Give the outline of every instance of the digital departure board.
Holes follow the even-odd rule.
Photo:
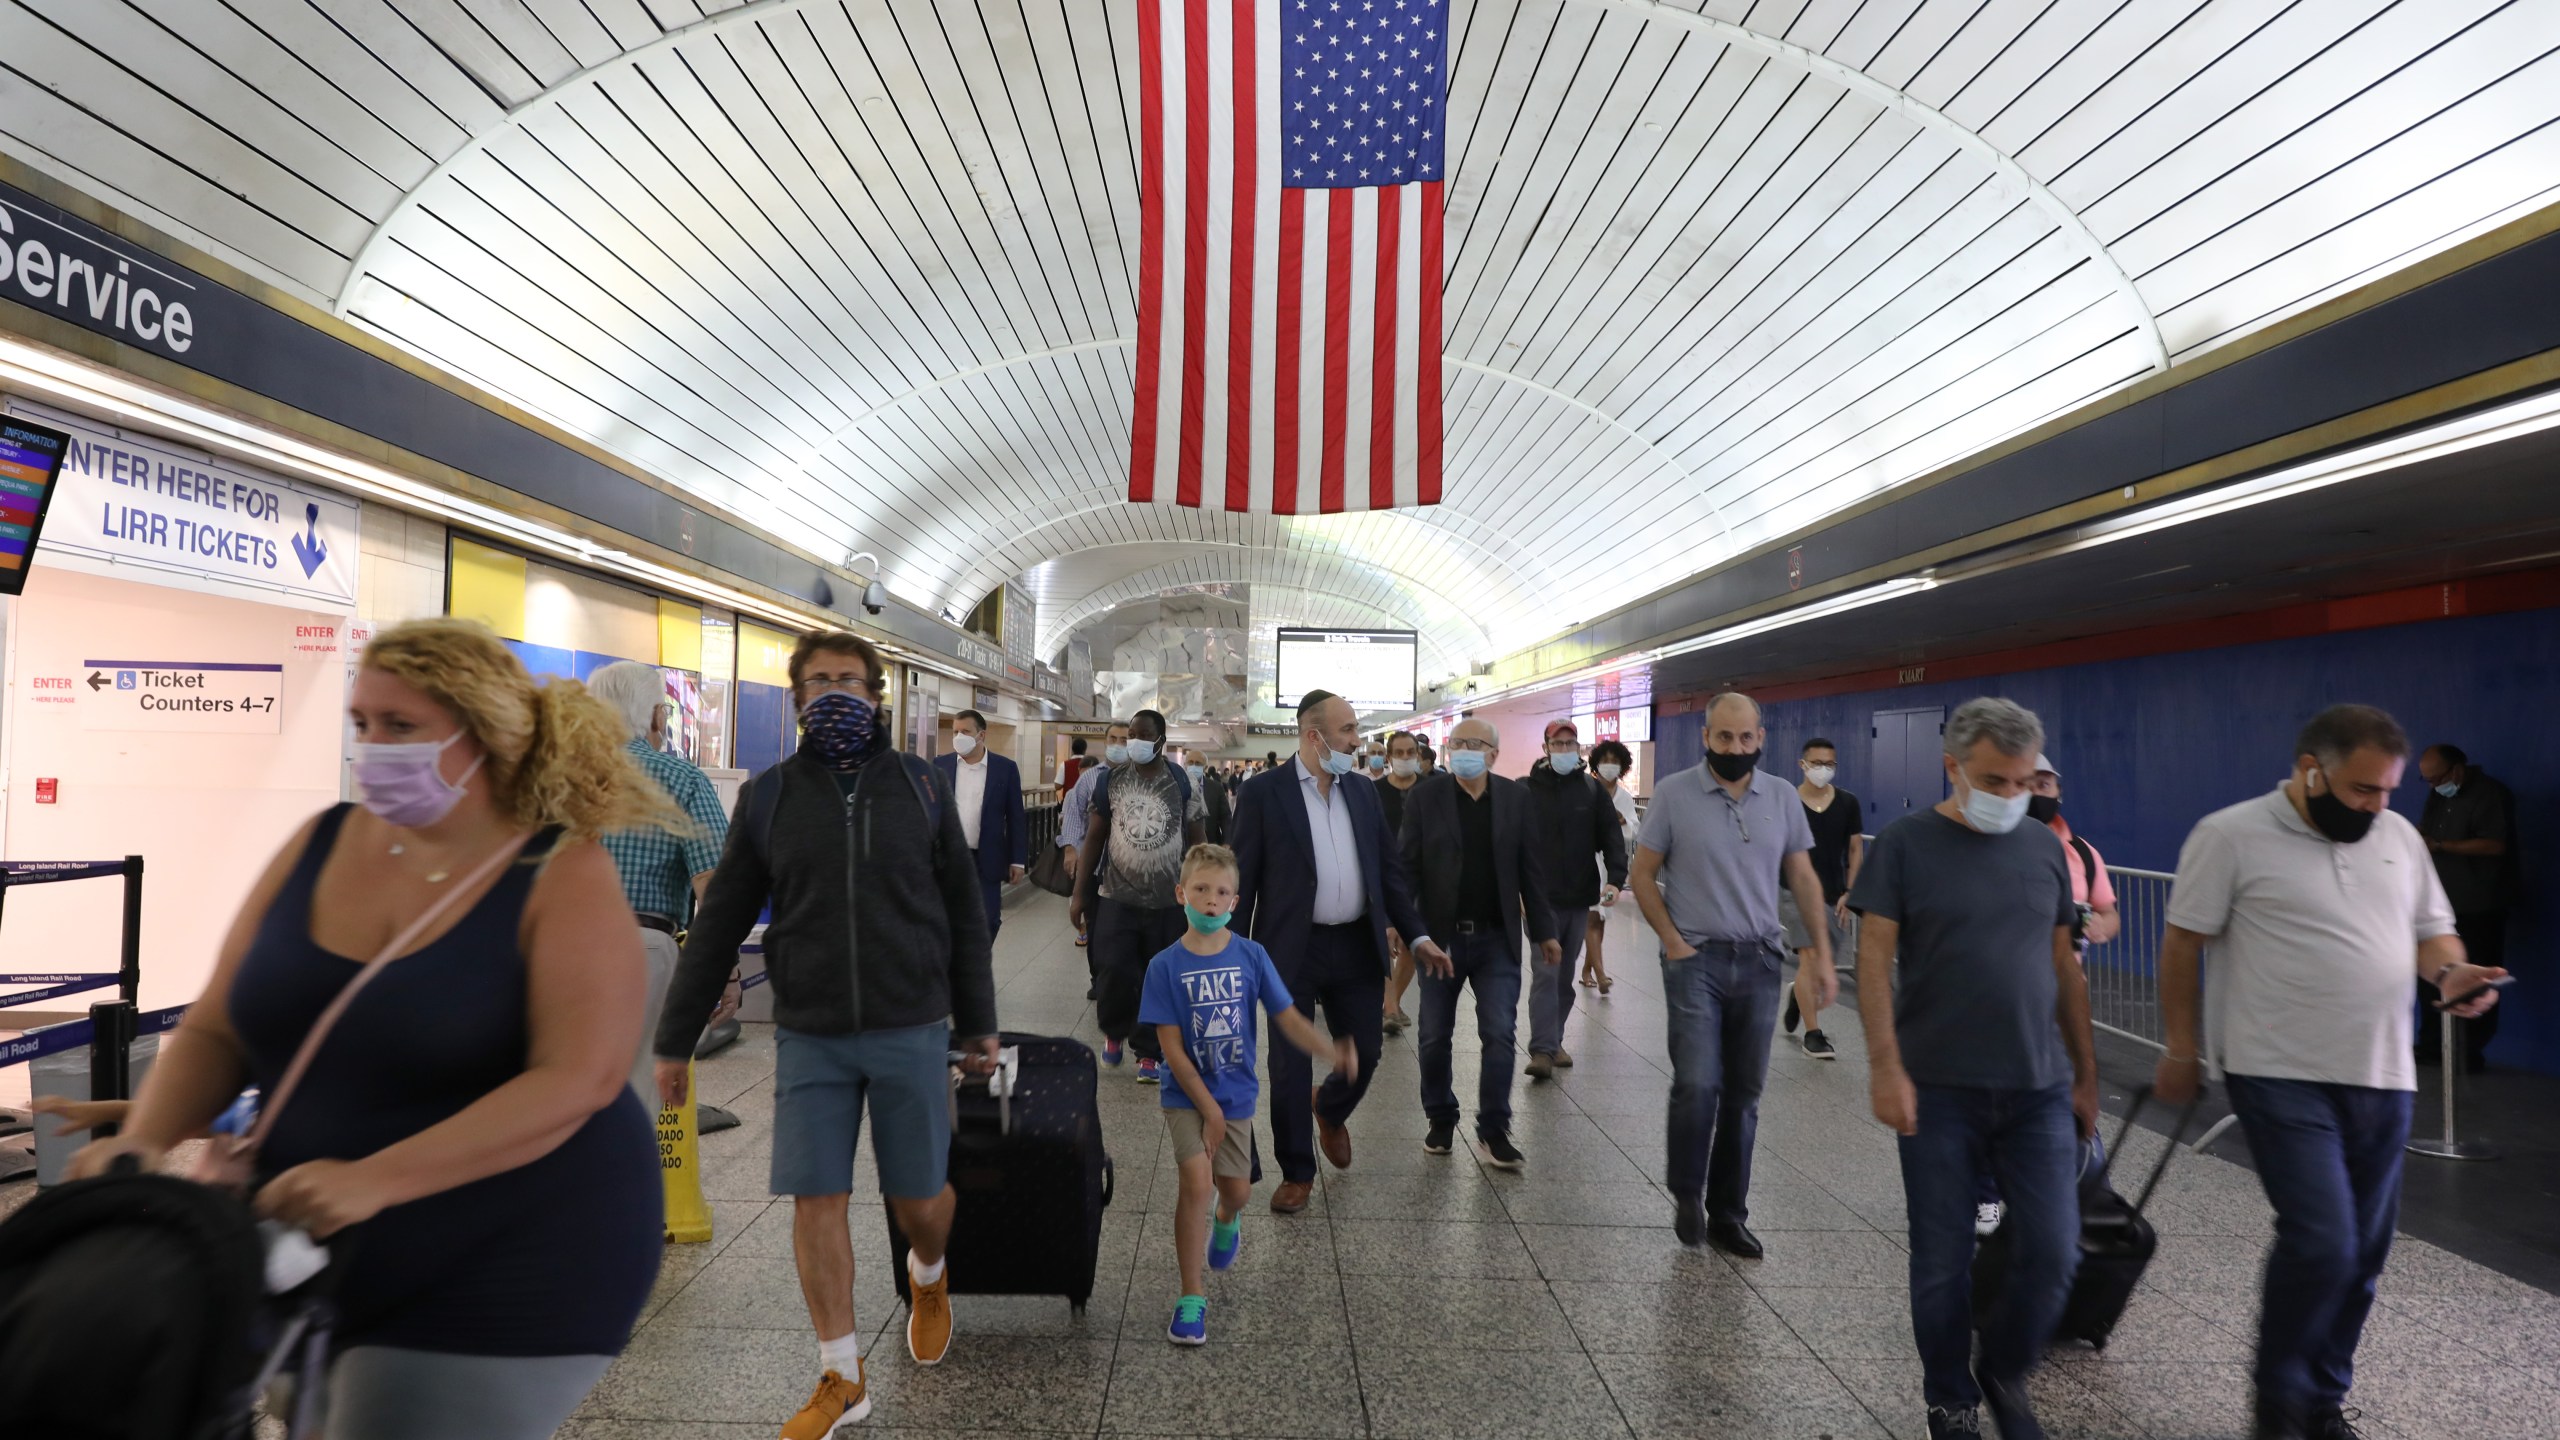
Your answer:
[[[16,595],[22,591],[70,441],[65,433],[14,418],[0,418],[0,594]]]
[[[1316,629],[1284,626],[1277,629],[1276,690],[1283,708],[1294,708],[1302,695],[1318,688],[1346,697],[1359,713],[1411,710],[1415,704],[1417,635],[1414,631]]]

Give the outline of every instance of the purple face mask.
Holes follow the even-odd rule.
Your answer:
[[[439,771],[441,753],[464,735],[459,730],[441,741],[389,744],[357,742],[353,746],[353,770],[362,792],[364,806],[388,823],[405,828],[417,828],[433,824],[448,815],[466,792],[466,784],[487,757],[478,758],[457,782],[446,782]]]

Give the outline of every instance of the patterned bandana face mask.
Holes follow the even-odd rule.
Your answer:
[[[876,710],[870,702],[841,691],[829,691],[803,707],[800,717],[806,747],[827,769],[851,770],[870,747],[875,736]]]

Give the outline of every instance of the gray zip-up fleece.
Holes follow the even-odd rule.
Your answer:
[[[849,795],[832,772],[800,753],[758,776],[740,798],[725,850],[690,931],[666,997],[653,1048],[660,1058],[689,1058],[735,963],[737,952],[769,898],[773,908],[763,943],[778,1025],[816,1035],[915,1027],[950,1017],[956,1039],[993,1034],[997,1029],[989,931],[957,808],[944,793],[938,829],[928,832],[925,808],[896,751],[885,746],[858,769]],[[781,783],[768,847],[748,832],[753,786]]]

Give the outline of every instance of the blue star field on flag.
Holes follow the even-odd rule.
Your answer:
[[[1444,157],[1443,104],[1447,45],[1445,0],[1282,0],[1281,107],[1285,186],[1302,188],[1342,188],[1395,185],[1442,178]]]

